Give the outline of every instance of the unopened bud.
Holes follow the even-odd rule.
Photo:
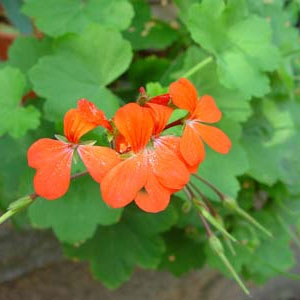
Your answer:
[[[247,288],[244,284],[226,256],[224,250],[223,246],[221,242],[216,236],[212,235],[209,239],[209,243],[210,247],[218,256],[236,281],[246,294],[249,295],[249,292]]]
[[[190,201],[185,201],[182,206],[182,210],[184,213],[188,213],[190,211],[192,207],[192,202]]]
[[[236,200],[233,198],[226,195],[224,198],[223,203],[223,204],[227,209],[232,211],[236,211],[239,206]]]
[[[224,254],[224,248],[220,240],[214,235],[212,235],[209,239],[209,244],[212,250],[218,254]]]

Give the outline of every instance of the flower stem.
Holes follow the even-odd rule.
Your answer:
[[[181,76],[182,77],[183,77],[187,78],[191,76],[195,73],[199,71],[201,69],[208,64],[213,61],[213,57],[212,56],[208,56],[208,57],[197,64],[192,68],[190,69]]]
[[[199,216],[202,223],[204,227],[208,238],[209,238],[214,235],[213,234],[213,233],[210,227],[210,226],[204,217],[200,212],[199,215]],[[184,190],[188,197],[191,202],[193,202],[193,200],[195,197],[195,196],[191,188],[187,185],[188,186],[185,186]]]
[[[15,211],[11,210],[9,210],[3,214],[0,218],[0,224],[1,224],[7,220],[8,219],[15,214]]]
[[[202,177],[197,174],[193,174],[193,176],[201,181],[212,189],[219,197],[222,202],[225,198],[225,195],[215,186],[211,183]]]
[[[178,125],[181,125],[183,123],[183,119],[178,119],[180,120],[177,120],[165,126],[164,130],[166,130],[172,127],[174,127]]]
[[[202,199],[206,205],[209,209],[212,215],[215,217],[218,215],[216,211],[210,202],[207,198],[196,185],[191,182],[188,183],[191,185],[191,186]]]

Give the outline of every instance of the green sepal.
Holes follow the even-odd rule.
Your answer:
[[[66,137],[61,135],[56,134],[54,135],[56,139],[62,142],[69,143],[69,142]]]
[[[91,146],[95,145],[97,141],[95,140],[87,140],[89,141],[84,141],[80,142],[80,145],[87,145]]]

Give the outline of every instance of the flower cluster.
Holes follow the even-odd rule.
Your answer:
[[[72,161],[75,150],[92,178],[99,183],[103,200],[110,206],[116,208],[123,207],[133,201],[143,210],[149,212],[158,212],[163,210],[167,207],[170,200],[170,195],[180,190],[188,183],[190,174],[196,172],[200,163],[204,160],[205,155],[204,142],[217,152],[225,154],[230,150],[231,143],[228,137],[219,129],[206,124],[218,122],[221,118],[221,113],[211,96],[206,95],[199,98],[196,90],[192,83],[183,77],[170,85],[169,93],[149,99],[142,89],[138,103],[130,103],[125,105],[118,110],[112,120],[107,120],[103,112],[92,103],[84,99],[78,100],[78,108],[69,110],[64,117],[64,137],[57,136],[57,140],[45,138],[36,141],[28,150],[28,165],[37,170],[34,179],[34,186],[36,194],[49,200],[57,199],[66,193],[70,184]],[[111,147],[96,146],[93,142],[80,141],[82,136],[98,126],[104,127],[107,131],[111,141]],[[170,124],[168,122],[175,107],[186,110],[186,116]],[[183,125],[183,133],[181,137],[166,134],[165,130],[173,125]]]

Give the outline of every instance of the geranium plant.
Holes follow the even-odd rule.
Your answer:
[[[17,33],[0,66],[0,151],[2,159],[0,166],[0,204],[4,211],[0,219],[0,224],[9,218],[20,228],[51,228],[61,244],[66,257],[89,261],[92,273],[108,287],[115,288],[130,278],[135,266],[160,270],[164,268],[177,275],[208,265],[235,279],[245,292],[249,293],[244,283],[247,279],[261,284],[278,274],[297,277],[288,270],[296,263],[289,243],[300,244],[296,230],[300,223],[300,158],[299,91],[298,87],[300,46],[297,26],[300,7],[299,1],[194,0],[151,3],[145,0],[43,0],[26,0],[20,8],[4,7],[8,17],[6,21]],[[165,17],[157,17],[150,6],[156,5]]]

